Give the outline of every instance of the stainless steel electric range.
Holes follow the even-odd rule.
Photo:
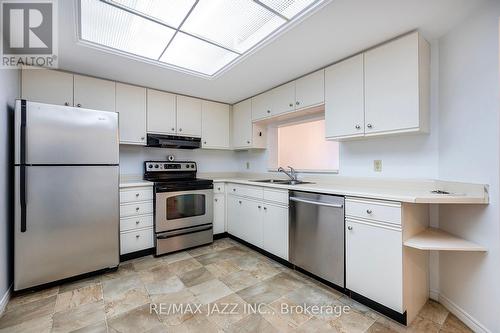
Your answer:
[[[189,161],[145,161],[144,166],[144,179],[154,182],[154,210],[155,246],[156,256],[192,247],[213,242],[213,180],[196,178],[197,166],[195,162]]]

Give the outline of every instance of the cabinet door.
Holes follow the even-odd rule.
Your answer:
[[[80,75],[74,75],[74,105],[78,107],[107,111],[115,111],[115,82],[113,81],[104,80]]]
[[[295,109],[305,108],[316,105],[323,104],[324,102],[324,71],[323,69],[316,72],[312,73],[297,80],[295,84],[295,93],[296,97],[295,102]]]
[[[365,134],[405,130],[419,127],[419,50],[418,33],[414,33],[366,52],[364,60],[365,66]]]
[[[286,207],[264,204],[263,207],[263,249],[288,261],[288,208]]]
[[[364,135],[364,107],[363,64],[363,53],[328,67],[325,71],[325,134],[327,138],[355,137]]]
[[[372,300],[382,304],[400,313],[404,312],[403,308],[402,261],[402,235],[401,231],[372,224],[346,220],[346,287],[350,290],[362,295]]]
[[[200,99],[184,96],[177,95],[177,134],[179,135],[201,137],[202,102]]]
[[[233,147],[240,148],[251,147],[252,143],[253,130],[252,123],[252,117],[251,100],[249,99],[236,104],[233,107]]]
[[[252,121],[263,119],[272,115],[272,91],[269,91],[256,96],[251,99],[252,106]]]
[[[120,83],[116,83],[116,111],[119,112],[120,139],[120,143],[144,145],[146,144],[146,89],[144,88]]]
[[[271,111],[272,115],[276,115],[287,112],[293,111],[295,107],[295,81],[282,85],[272,90],[272,109]]]
[[[42,69],[23,69],[21,82],[22,88],[22,98],[30,101],[44,103],[60,105],[73,106],[73,74],[57,71]]]
[[[229,135],[230,131],[230,114],[229,105],[225,104],[207,101],[202,101],[202,148],[229,149],[230,141]]]
[[[225,199],[224,194],[215,194],[214,197],[214,211],[213,230],[213,234],[217,234],[225,232]]]
[[[176,134],[176,96],[173,94],[155,90],[147,89],[147,133],[166,134]]]
[[[256,201],[250,200],[243,198],[230,195],[227,198],[227,206],[228,232],[256,246],[261,247],[263,243],[262,216],[262,204]]]

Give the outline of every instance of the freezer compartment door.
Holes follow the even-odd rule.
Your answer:
[[[25,167],[25,210],[26,225],[24,233],[21,227],[21,167],[17,166],[15,172],[15,203],[14,256],[14,289],[19,290],[93,271],[118,266],[119,259],[119,168],[115,166],[39,166]]]
[[[24,151],[24,163],[29,164],[118,164],[119,158],[118,114],[114,112],[99,111],[79,108],[54,105],[17,100],[15,112],[15,164],[23,163],[21,155]]]

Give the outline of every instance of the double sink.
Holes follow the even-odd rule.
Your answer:
[[[262,180],[249,180],[253,182],[266,183],[278,184],[285,185],[294,185],[307,184],[311,184],[311,182],[307,182],[298,180],[290,180],[272,179],[266,179]]]

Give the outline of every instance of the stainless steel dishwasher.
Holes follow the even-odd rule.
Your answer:
[[[289,203],[290,211],[289,245],[290,261],[295,265],[317,276],[343,288],[345,288],[344,277],[345,262],[344,255],[345,232],[344,213],[344,197],[296,191],[290,191]]]

